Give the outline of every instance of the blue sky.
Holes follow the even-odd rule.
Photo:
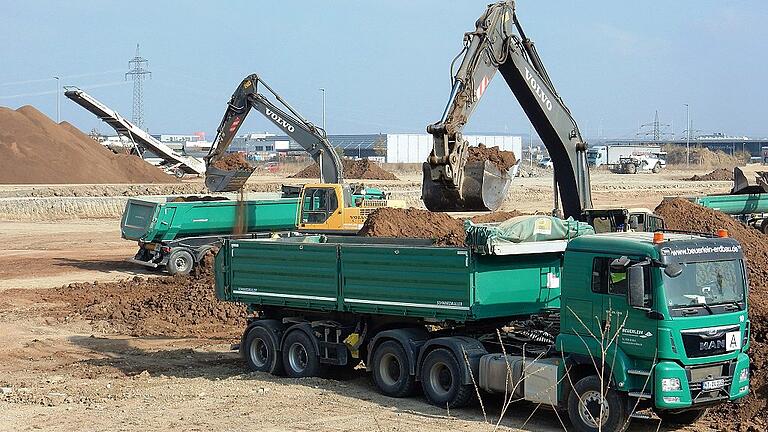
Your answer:
[[[234,87],[249,73],[258,73],[310,120],[321,123],[321,86],[327,89],[327,130],[331,133],[421,132],[442,113],[449,91],[449,63],[461,47],[463,32],[471,30],[489,0],[440,1],[315,1],[271,2],[249,1],[192,2],[170,1],[2,1],[0,20],[0,105],[15,108],[29,103],[55,118],[55,81],[49,77],[60,74],[63,85],[78,85],[130,118],[132,86],[123,79],[138,42],[153,74],[145,84],[145,123],[152,133],[214,132]],[[681,135],[685,124],[685,103],[690,104],[694,130],[768,137],[766,76],[768,71],[768,2],[759,0],[703,1],[687,0],[636,2],[620,1],[518,0],[517,12],[529,37],[534,40],[558,90],[574,114],[585,136],[595,137],[602,126],[603,136],[633,138],[639,123],[651,122],[654,110]],[[496,76],[466,131],[527,133],[530,125],[501,78]],[[78,106],[62,96],[60,117],[87,131],[95,127],[106,133],[112,130]],[[240,131],[275,131],[267,120],[252,115]]]

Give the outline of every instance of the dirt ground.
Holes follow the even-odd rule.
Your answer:
[[[135,243],[119,239],[119,215],[94,220],[85,214],[74,220],[0,222],[0,396],[0,431],[200,430],[243,429],[273,430],[350,431],[354,430],[405,431],[494,430],[502,399],[484,396],[487,423],[480,406],[449,411],[426,404],[421,396],[395,400],[378,394],[364,370],[336,370],[321,378],[301,379],[275,378],[267,374],[250,373],[230,346],[237,337],[207,337],[185,338],[161,336],[132,337],[98,321],[63,312],[66,304],[45,300],[39,292],[76,282],[106,281],[153,273],[124,262],[135,253]],[[664,196],[724,192],[730,188],[729,182],[684,182],[694,171],[626,176],[598,172],[592,175],[595,204],[654,208]],[[24,186],[0,187],[0,196],[116,196],[172,193],[183,186],[177,185],[153,185],[151,191],[135,186],[34,186],[34,191]],[[548,211],[551,204],[551,176],[516,179],[503,210],[525,212]],[[515,405],[502,421],[500,430],[552,431],[564,429],[554,412],[523,403]],[[369,182],[418,207],[420,173],[392,171],[402,180]],[[295,184],[295,180],[259,174],[248,183],[253,190],[278,189],[280,183]],[[655,420],[634,420],[630,430],[658,430]],[[192,179],[181,193],[196,189],[200,179]]]

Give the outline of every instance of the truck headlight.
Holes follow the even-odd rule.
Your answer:
[[[739,380],[740,382],[744,382],[748,380],[749,374],[749,369],[747,368],[743,368],[745,369],[742,369],[739,376]]]
[[[681,384],[679,378],[663,378],[661,381],[662,387],[662,391],[666,392],[671,391],[677,391],[681,389]]]

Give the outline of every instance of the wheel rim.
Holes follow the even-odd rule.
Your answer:
[[[297,342],[293,343],[289,349],[289,363],[292,370],[298,373],[302,372],[307,368],[308,362],[308,355],[304,346]]]
[[[184,257],[180,256],[175,258],[174,262],[175,266],[179,272],[181,272],[186,271],[188,267],[188,263],[186,259]]]
[[[401,365],[399,360],[394,354],[386,353],[381,359],[379,368],[379,372],[383,382],[389,386],[393,386],[400,380],[401,374]]]
[[[593,428],[601,427],[605,425],[609,416],[609,407],[607,401],[599,391],[591,390],[585,392],[580,396],[579,405],[579,416],[584,423]]]
[[[443,397],[449,393],[453,383],[453,377],[449,368],[445,363],[440,362],[435,364],[430,368],[429,377],[429,382],[430,386],[437,395]]]
[[[260,338],[255,338],[250,347],[250,357],[252,362],[258,367],[263,367],[267,364],[269,353],[266,341]]]

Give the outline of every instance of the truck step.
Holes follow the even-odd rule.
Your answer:
[[[650,376],[650,371],[645,370],[633,369],[629,369],[627,372],[628,374],[633,375],[646,376]]]
[[[637,392],[629,392],[628,396],[633,397],[640,399],[652,399],[652,397],[653,397],[651,393]]]

